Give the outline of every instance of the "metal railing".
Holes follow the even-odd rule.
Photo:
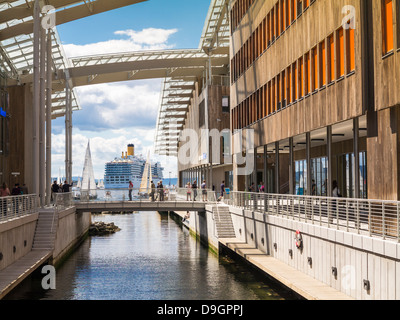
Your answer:
[[[127,189],[102,189],[75,191],[72,194],[73,201],[84,202],[100,201],[103,202],[126,202],[131,201],[140,202],[163,201],[167,202],[174,201],[185,201],[192,202],[196,201],[201,202],[217,202],[216,196],[214,191],[207,189],[167,188],[159,189],[157,188],[149,192],[141,192],[141,190],[135,188],[131,190]]]
[[[308,196],[286,195],[259,193],[237,192],[232,191],[224,197],[224,202],[229,205],[263,213],[270,215],[276,215],[285,217],[289,219],[315,224],[322,225],[339,230],[372,236],[378,236],[384,239],[395,239],[400,243],[400,215],[399,206],[400,202],[393,201],[339,198]]]
[[[53,193],[53,203],[56,208],[57,211],[64,210],[73,206],[74,204],[73,197],[73,193],[71,192],[67,193]]]
[[[17,218],[25,215],[29,215],[38,212],[38,198],[35,194],[26,195],[5,197],[0,197],[0,222],[9,220]]]

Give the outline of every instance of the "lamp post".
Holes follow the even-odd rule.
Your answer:
[[[169,172],[169,186],[171,186],[171,172]]]

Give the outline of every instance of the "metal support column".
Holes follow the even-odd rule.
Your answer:
[[[46,194],[46,205],[49,205],[51,201],[51,167],[52,163],[51,148],[51,123],[52,93],[52,39],[52,33],[51,29],[48,29],[47,38],[47,70],[46,93],[46,188],[45,186]]]
[[[328,126],[327,129],[327,155],[328,161],[327,184],[327,196],[330,197],[332,196],[332,170],[332,126]]]
[[[312,183],[311,160],[311,136],[310,132],[307,132],[306,135],[306,152],[307,172],[307,195],[312,195]]]
[[[264,145],[264,155],[263,168],[264,174],[263,172],[263,177],[264,189],[266,193],[267,191],[267,182],[268,162],[268,149],[267,145]]]
[[[69,86],[69,80],[67,76],[66,77],[66,86],[65,90],[66,96],[65,123],[65,176],[68,181],[69,169],[70,162],[69,155],[69,141],[70,143],[69,134],[70,132],[69,127],[69,123],[70,121],[69,116],[70,96],[70,92],[71,88]]]
[[[279,142],[275,142],[275,193],[278,194],[280,193],[280,162],[279,160],[280,146]]]
[[[39,198],[41,207],[45,206],[45,190],[46,182],[45,159],[45,123],[46,101],[46,54],[47,50],[46,41],[46,32],[44,28],[41,28],[40,43],[40,92],[39,125]]]
[[[68,172],[67,181],[70,185],[72,182],[72,168],[73,164],[72,149],[72,127],[73,129],[72,120],[72,86],[70,89],[69,95],[70,93],[69,102],[69,106],[68,110],[69,114],[69,136],[68,134],[69,140],[69,150],[68,148],[69,156],[69,163]]]
[[[294,145],[293,138],[289,138],[289,194],[293,195],[295,193],[294,182],[294,165],[295,167],[294,160]]]
[[[35,0],[34,7],[33,21],[34,25],[33,32],[34,30],[33,43],[33,79],[34,77],[33,86],[33,98],[32,121],[32,189],[32,193],[38,195],[40,191],[39,188],[39,121],[40,99],[40,30],[41,25],[40,18],[40,11],[39,0]]]
[[[257,148],[254,148],[254,165],[253,169],[254,167],[253,174],[253,179],[252,179],[254,184],[255,184],[256,189],[258,184],[257,177],[257,157],[258,153],[257,152]]]
[[[354,160],[354,193],[353,198],[359,198],[360,196],[360,180],[359,159],[359,118],[355,118],[354,120],[353,118],[353,140]]]

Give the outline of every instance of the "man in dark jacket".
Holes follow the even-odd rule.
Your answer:
[[[70,192],[70,185],[66,182],[68,181],[65,181],[62,187],[62,192],[66,193]]]

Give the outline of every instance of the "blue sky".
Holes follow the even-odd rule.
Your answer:
[[[57,28],[66,53],[70,57],[144,50],[160,50],[198,48],[202,31],[211,0],[150,0],[144,2],[65,24]],[[138,154],[147,154],[148,149],[152,151],[162,79],[152,80],[123,82],[82,87],[76,88],[82,110],[73,113],[73,176],[81,175],[83,167],[83,160],[88,139],[90,139],[93,162],[96,179],[102,179],[104,174],[104,163],[118,157],[125,150],[127,144],[134,143]],[[57,176],[59,171],[64,172],[65,130],[64,117],[53,121],[53,156],[52,175]],[[164,177],[176,176],[177,158],[155,157],[165,166]]]

